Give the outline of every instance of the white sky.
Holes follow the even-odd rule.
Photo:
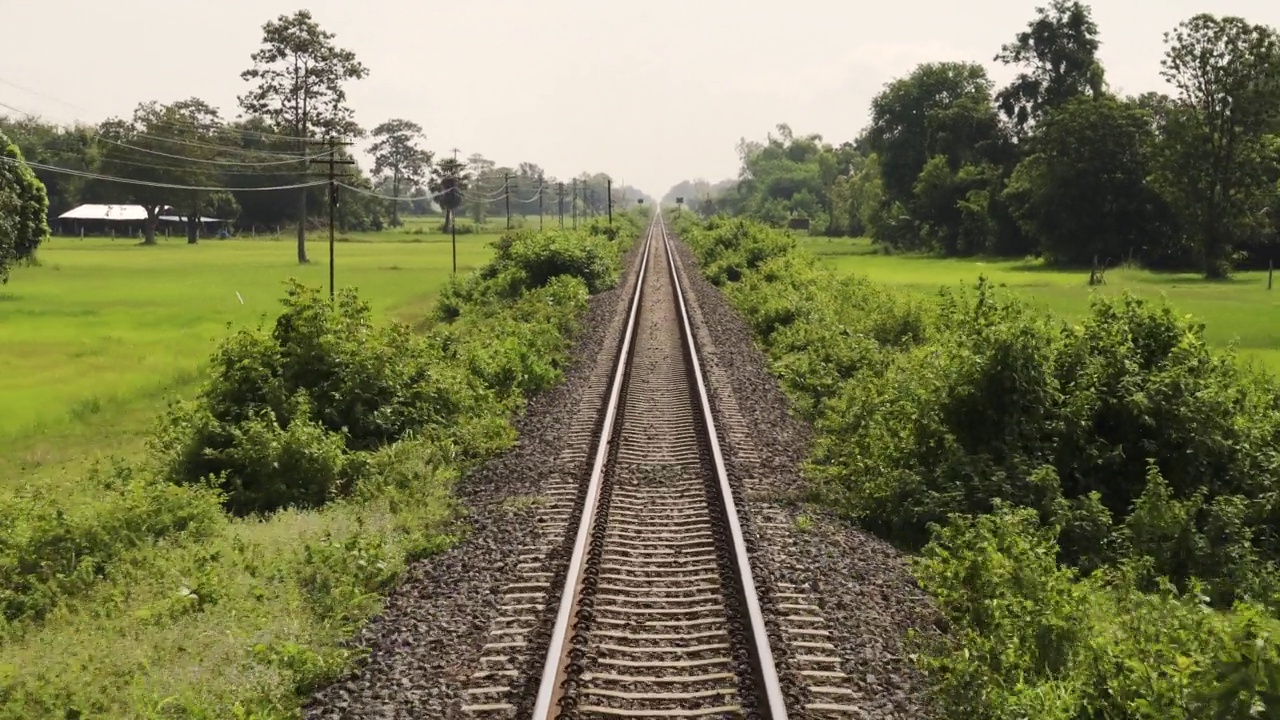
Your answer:
[[[850,139],[866,124],[868,103],[884,84],[924,61],[963,60],[983,62],[1000,83],[1012,74],[990,60],[1029,21],[1039,0],[901,0],[869,3],[850,0],[729,1],[505,0],[322,0],[308,3],[317,20],[371,69],[371,75],[348,90],[358,121],[367,128],[393,116],[409,118],[424,126],[431,149],[481,153],[503,165],[532,160],[562,178],[584,171],[602,171],[658,197],[677,181],[702,176],[714,181],[737,173],[734,145],[741,136],[758,139],[782,121],[799,133],[819,132],[832,142]],[[234,118],[250,54],[260,45],[262,23],[301,7],[296,0],[37,0],[4,2],[0,66],[0,102],[62,122],[129,114],[139,101],[201,97]],[[1165,88],[1159,72],[1163,33],[1198,11],[1240,15],[1251,21],[1280,27],[1280,4],[1272,0],[1098,0],[1091,4],[1101,31],[1101,54],[1112,88],[1126,93]],[[44,98],[15,88],[14,84],[37,90]]]

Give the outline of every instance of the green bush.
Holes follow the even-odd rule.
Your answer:
[[[34,491],[0,497],[0,593],[0,637],[4,637],[7,626],[40,619],[66,597],[83,591],[106,575],[114,563],[135,550],[162,538],[188,537],[198,539],[211,533],[222,522],[218,494],[204,487],[179,488],[157,480],[124,464],[96,468],[79,481],[92,487],[98,499],[93,505],[71,504],[58,495]]]
[[[351,291],[342,291],[333,303],[316,290],[290,281],[282,312],[272,326],[240,331],[224,342],[213,357],[212,375],[194,401],[174,406],[164,420],[151,447],[165,477],[182,485],[216,483],[224,493],[226,509],[240,515],[273,511],[287,507],[317,507],[349,493],[367,471],[368,453],[414,435],[456,445],[465,459],[480,457],[509,440],[505,417],[518,409],[524,398],[557,382],[567,337],[573,333],[588,296],[617,282],[623,244],[610,242],[591,232],[516,230],[497,240],[495,258],[471,278],[451,282],[441,293],[437,313],[440,322],[424,337],[399,324],[374,325],[369,307]]]
[[[1152,571],[1134,562],[1084,580],[1056,564],[1057,544],[1052,529],[1043,528],[1034,510],[1002,508],[982,517],[956,517],[940,529],[915,562],[916,574],[950,624],[949,638],[923,646],[922,667],[933,681],[933,700],[944,717],[999,720],[1103,718],[1126,720],[1275,717],[1280,705],[1280,624],[1254,603],[1239,603],[1228,613],[1213,611],[1195,584],[1184,594],[1165,583],[1153,592],[1137,591],[1138,578]]]
[[[1096,299],[1088,316],[1076,326],[1053,321],[982,280],[975,288],[918,301],[860,279],[839,279],[791,247],[784,235],[744,221],[680,221],[679,230],[698,254],[704,271],[744,314],[796,409],[815,423],[816,439],[809,467],[816,499],[905,548],[922,550],[916,573],[950,622],[950,639],[925,648],[921,658],[944,716],[960,718],[1180,718],[1278,716],[1280,679],[1274,612],[1280,605],[1280,470],[1280,390],[1274,380],[1209,350],[1199,325],[1165,307],[1128,296]]]
[[[240,331],[223,343],[213,358],[212,375],[195,400],[172,408],[152,445],[166,475],[174,482],[197,485],[215,477],[226,496],[227,510],[239,514],[266,512],[289,506],[316,507],[345,492],[359,477],[363,462],[357,455],[400,440],[409,433],[429,430],[446,436],[464,414],[494,402],[491,390],[446,359],[437,346],[401,325],[373,326],[369,306],[347,290],[332,303],[315,290],[292,281],[284,301],[285,309],[269,332],[264,327]]]
[[[491,262],[479,271],[466,278],[453,278],[441,291],[437,307],[437,320],[451,322],[459,317],[464,307],[470,306],[472,311],[491,314],[493,309],[530,291],[546,286],[555,278],[564,276],[575,277],[585,283],[588,292],[594,294],[615,285],[621,271],[620,256],[630,244],[614,243],[586,228],[570,231],[557,229],[538,231],[524,229],[509,231],[493,243],[495,254]]]

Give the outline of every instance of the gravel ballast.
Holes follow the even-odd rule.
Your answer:
[[[515,423],[520,437],[515,446],[462,479],[454,491],[467,510],[465,520],[470,529],[463,541],[447,551],[414,563],[388,598],[384,611],[367,625],[352,642],[370,653],[367,661],[340,681],[315,693],[305,708],[305,717],[316,720],[457,718],[468,699],[464,694],[473,674],[482,669],[480,661],[493,618],[499,614],[500,590],[519,578],[517,549],[537,543],[538,511],[528,499],[542,496],[544,481],[553,473],[583,392],[614,326],[631,276],[626,274],[620,288],[592,296],[561,385],[531,399],[525,413]],[[623,263],[630,274],[639,253],[633,250]]]
[[[807,425],[790,414],[788,401],[756,347],[750,329],[719,290],[702,279],[691,252],[675,242],[695,329],[729,471],[750,536],[753,558],[775,643],[819,639],[835,648],[816,652],[800,646],[779,648],[785,685],[808,687],[793,697],[792,719],[842,717],[877,719],[927,718],[922,680],[909,663],[904,645],[908,629],[930,632],[936,616],[912,578],[905,556],[884,542],[797,501],[804,496],[805,482],[800,469],[812,437]],[[357,671],[316,693],[305,709],[307,718],[460,718],[476,673],[491,669],[480,661],[499,610],[501,589],[520,580],[519,549],[539,543],[538,510],[528,499],[544,497],[548,476],[580,473],[581,467],[558,469],[576,415],[594,410],[581,400],[603,350],[613,344],[632,284],[624,280],[622,288],[593,296],[563,384],[533,400],[517,424],[519,443],[460,482],[455,492],[467,508],[468,536],[451,550],[415,563],[389,597],[385,609],[353,642],[371,653]],[[804,664],[815,653],[832,656],[841,679],[816,683],[803,675],[817,666]],[[821,637],[794,634],[785,618],[805,614],[821,616]],[[545,649],[541,631],[529,637],[529,658],[506,667],[526,669]],[[634,274],[639,253],[631,252],[625,266]],[[562,558],[553,553],[546,569],[555,571]]]
[[[806,423],[792,415],[789,402],[756,345],[750,327],[720,290],[700,276],[694,255],[683,243],[675,241],[687,294],[692,297],[690,312],[716,412],[731,477],[743,495],[755,538],[753,563],[773,594],[794,596],[768,599],[775,617],[787,615],[782,603],[815,605],[829,635],[816,638],[836,646],[839,663],[819,667],[846,675],[836,682],[810,680],[809,685],[836,686],[828,695],[810,694],[804,701],[812,706],[837,705],[855,708],[843,716],[892,720],[928,717],[923,679],[912,667],[904,644],[909,630],[932,634],[938,616],[910,572],[907,556],[875,536],[852,527],[817,508],[802,505],[805,483],[801,470],[813,433]],[[782,673],[817,667],[799,665],[796,659],[812,651],[785,647]],[[836,713],[800,711],[792,717],[834,717]]]

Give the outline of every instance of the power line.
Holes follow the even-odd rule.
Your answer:
[[[288,160],[266,161],[239,161],[197,158],[185,156],[139,147],[109,138],[99,132],[96,137],[102,141],[142,153],[202,164],[259,167],[294,165],[307,162],[305,158],[295,158]],[[321,154],[313,157],[321,157]]]
[[[238,187],[194,186],[129,179],[32,162],[24,163],[33,168],[75,176],[104,181],[143,186],[182,190],[216,192],[220,191],[237,192],[259,192],[289,190],[313,187],[326,184],[324,181],[265,187]],[[0,155],[0,161],[12,164],[19,164],[18,160]]]
[[[288,170],[241,170],[214,168],[200,168],[175,164],[163,164],[140,162],[121,159],[111,158],[105,161],[108,165],[126,165],[159,170],[209,172],[224,175],[254,176],[275,177],[282,175],[295,175],[298,173]]]
[[[83,113],[89,112],[86,108],[29,88],[0,77],[0,82],[31,95],[42,98],[71,109]],[[251,135],[263,138],[272,138],[298,141],[296,137],[246,129],[235,128],[229,125],[219,126],[233,132]],[[10,109],[32,117],[36,116],[11,108]],[[76,122],[85,122],[80,118],[76,118]]]
[[[254,161],[223,161],[227,164],[260,165],[284,164],[303,161],[303,153],[264,150],[215,144],[170,137],[144,132],[135,132],[134,136],[179,145],[217,150],[227,153],[240,153],[252,156],[272,156],[294,158],[290,160],[258,162]],[[96,125],[77,119],[81,126],[91,129],[91,134],[112,143],[144,152],[197,161],[198,159],[152,151],[105,138]],[[0,103],[0,106],[34,120],[40,120],[39,116],[5,103]],[[161,119],[152,122],[157,125],[167,125],[189,129],[201,129],[193,124],[180,125],[175,121],[168,121]],[[242,132],[260,134],[255,131],[241,131],[228,125],[209,126],[226,132]],[[285,136],[273,136],[296,142],[307,140]]]

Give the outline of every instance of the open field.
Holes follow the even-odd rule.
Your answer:
[[[286,277],[296,277],[313,286],[328,286],[328,244],[315,236],[309,246],[312,263],[301,267],[295,262],[293,240],[206,240],[192,247],[177,239],[146,248],[128,240],[54,238],[41,248],[39,267],[19,268],[0,293],[0,405],[0,478],[9,483],[37,469],[46,471],[93,458],[101,451],[122,452],[136,446],[170,396],[191,391],[217,339],[276,311]],[[452,271],[450,238],[439,234],[412,235],[413,225],[403,231],[354,235],[336,247],[336,279],[339,287],[356,286],[378,314],[412,322],[429,311],[436,292]],[[488,258],[495,235],[459,235],[458,272],[469,272]]]
[[[1087,311],[1092,292],[1115,294],[1128,290],[1146,298],[1165,298],[1177,312],[1191,315],[1205,323],[1208,341],[1223,347],[1235,341],[1242,359],[1254,361],[1280,375],[1280,291],[1266,292],[1266,272],[1240,272],[1229,281],[1209,281],[1190,273],[1159,273],[1141,270],[1113,269],[1106,273],[1107,284],[1093,289],[1087,285],[1088,271],[1061,271],[1018,260],[954,259],[882,254],[867,239],[834,239],[806,238],[801,244],[840,271],[863,274],[874,280],[915,292],[932,293],[942,286],[971,285],[981,275],[1031,299],[1036,304],[1067,320],[1075,320]]]

